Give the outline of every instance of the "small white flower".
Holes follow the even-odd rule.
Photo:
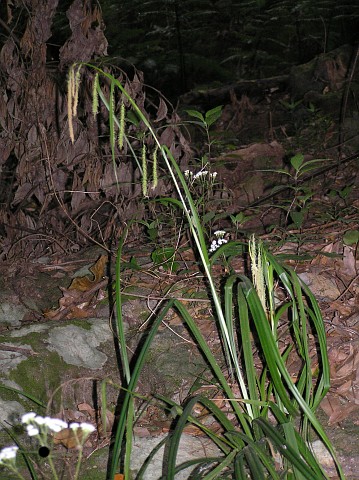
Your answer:
[[[24,414],[21,419],[21,422],[27,424],[25,423],[29,423],[29,421],[34,419],[36,417],[36,413],[32,412],[27,412],[29,413]]]
[[[12,447],[7,447],[3,448],[0,452],[0,464],[3,463],[4,460],[10,460],[15,459],[17,454],[18,448],[17,446],[10,446]]]
[[[210,247],[209,252],[212,253],[216,251],[219,247],[219,245],[218,245],[216,240],[213,240]]]
[[[45,424],[46,424],[48,418],[49,420],[49,417],[44,417],[37,415],[33,420],[36,424],[41,426]]]
[[[93,425],[89,423],[84,422],[80,424],[81,429],[86,433],[90,434],[91,433],[95,431],[96,429]]]
[[[215,172],[211,173],[212,180],[213,179],[215,179],[216,178],[218,173],[216,172]]]
[[[82,423],[80,423],[74,422],[69,425],[69,428],[73,430],[77,439],[79,446],[84,444],[86,440],[91,433],[97,429],[91,424],[86,422]],[[76,433],[79,429],[81,430],[81,434]]]
[[[47,416],[46,426],[51,430],[55,432],[59,432],[64,429],[67,428],[68,424],[62,420],[61,419],[53,418],[48,418]]]
[[[185,170],[184,173],[185,178],[188,178],[190,174],[189,170]]]
[[[202,170],[198,172],[194,175],[193,180],[200,179],[198,178],[205,177],[209,172],[207,170]]]
[[[224,238],[223,238],[226,232],[222,230],[217,230],[219,231],[214,232],[214,235],[218,238],[211,242],[211,247],[210,245],[209,252],[211,253],[215,252],[221,245],[228,243],[228,240]]]
[[[35,436],[39,435],[40,432],[38,428],[32,425],[28,425],[26,428],[28,436]]]
[[[76,422],[74,422],[70,424],[69,427],[71,429],[76,431],[76,430],[80,428],[80,424]]]

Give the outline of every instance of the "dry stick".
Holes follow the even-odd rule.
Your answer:
[[[359,274],[357,274],[350,282],[349,284],[345,289],[334,301],[337,301],[341,299],[350,289],[354,283],[359,277]]]
[[[9,351],[19,353],[23,355],[30,355],[30,356],[34,355],[38,355],[40,354],[36,352],[29,348],[19,347],[12,345],[10,345],[0,344],[0,350],[3,351]]]
[[[123,291],[120,293],[125,296],[139,298],[147,299],[148,301],[155,300],[161,300],[174,298],[175,299],[182,301],[197,303],[211,303],[211,299],[192,298],[188,297],[184,297],[158,296],[154,296],[141,294],[137,294]]]

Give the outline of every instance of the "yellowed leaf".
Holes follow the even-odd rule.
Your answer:
[[[105,268],[107,261],[107,255],[102,255],[97,261],[94,266],[89,269],[93,275],[93,280],[87,275],[82,277],[78,277],[74,278],[68,290],[76,290],[84,292],[90,289],[98,282],[103,279],[105,272]]]
[[[54,441],[54,444],[60,444],[64,446],[64,447],[68,449],[72,449],[77,448],[78,444],[82,439],[83,432],[80,428],[75,431],[69,428],[67,428],[60,431],[61,432],[54,433],[53,437]]]

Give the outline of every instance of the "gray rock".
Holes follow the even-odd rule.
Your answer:
[[[1,373],[7,375],[11,370],[15,368],[23,361],[27,359],[26,355],[20,352],[13,351],[5,349],[8,347],[15,347],[16,349],[17,344],[8,344],[4,343],[0,344],[0,368]],[[19,347],[24,348],[32,348],[28,345],[18,345]],[[1,348],[4,345],[4,349]]]
[[[209,457],[221,455],[219,449],[205,437],[197,437],[183,433],[180,442],[177,457],[176,466],[186,461],[192,460],[205,457]],[[131,468],[136,475],[152,450],[168,435],[163,434],[155,437],[151,437],[135,439],[131,456]],[[147,468],[143,477],[144,480],[156,480],[160,479],[163,473],[162,468],[165,447],[164,444],[156,454]],[[189,475],[194,468],[193,466],[182,471],[176,475],[176,480],[187,480]]]
[[[24,316],[27,311],[26,307],[19,303],[16,298],[9,298],[9,294],[6,292],[0,292],[0,324],[7,324],[15,327],[21,325],[21,320]]]
[[[25,413],[24,407],[20,403],[16,401],[6,401],[0,398],[0,420],[1,424],[8,426],[20,423],[20,418],[23,413]]]
[[[51,330],[48,337],[48,349],[57,352],[67,364],[84,367],[94,370],[102,368],[108,359],[107,355],[96,348],[102,343],[113,338],[107,321],[95,319],[91,321],[93,326],[88,330],[74,325],[70,325],[57,327]]]

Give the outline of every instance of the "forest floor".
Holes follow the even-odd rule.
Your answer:
[[[272,198],[262,204],[244,210],[243,225],[236,229],[231,226],[227,216],[223,221],[215,219],[212,229],[222,227],[228,231],[228,238],[245,238],[245,232],[253,232],[267,244],[273,252],[293,267],[303,280],[311,288],[319,303],[327,331],[328,350],[331,368],[331,389],[321,405],[321,420],[340,455],[348,478],[356,480],[359,469],[359,425],[358,421],[359,401],[358,381],[359,377],[359,271],[357,258],[359,189],[352,187],[347,194],[342,193],[349,184],[358,185],[358,169],[352,162],[344,172],[327,172],[325,181],[333,186],[322,195],[313,195],[310,206],[300,226],[283,227],[283,210],[288,222],[288,204],[283,197],[275,202]],[[213,320],[205,283],[185,236],[174,261],[152,255],[156,249],[169,246],[167,239],[174,238],[173,224],[164,222],[155,242],[150,242],[145,234],[125,246],[123,257],[123,292],[130,302],[126,309],[126,320],[133,339],[144,328],[145,322],[142,314],[136,311],[136,301],[140,299],[150,306],[150,310],[169,297],[184,298],[210,347],[215,351],[220,350],[220,343]],[[97,308],[106,296],[107,281],[105,266],[107,259],[97,248],[68,256],[46,257],[20,264],[16,262],[7,267],[6,282],[29,309],[22,321],[24,326],[55,321],[92,318]],[[135,434],[141,438],[160,435],[168,431],[171,421],[153,406],[141,414],[141,423],[135,429]],[[191,339],[178,318],[173,315],[161,329],[174,333],[176,345],[187,344],[192,355],[197,355]],[[163,372],[146,371],[140,383],[144,393],[159,385],[163,387]],[[177,398],[185,398],[190,385],[187,380],[180,388],[170,393]],[[226,273],[226,266],[218,261],[213,270],[219,281]],[[89,275],[82,276],[74,287],[73,279],[85,265],[92,267]],[[253,186],[246,185],[246,177],[238,182],[238,198]],[[243,259],[234,259],[230,266],[237,272],[244,272]],[[323,465],[328,460],[328,471],[335,479],[335,471],[326,456],[322,454]],[[310,341],[315,369],[315,338]],[[295,372],[298,366],[294,357],[288,371]],[[234,202],[226,206],[228,212],[236,213]],[[187,434],[197,437],[198,431],[188,429]],[[36,297],[36,313],[30,306]],[[3,327],[0,332],[5,335],[8,327]],[[89,406],[92,398],[85,398]],[[267,192],[265,182],[261,188]],[[278,202],[286,208],[278,208]]]
[[[324,118],[319,118],[319,123],[328,134],[317,128],[315,138],[312,129],[299,138],[289,137],[286,128],[265,134],[265,141],[254,141],[253,135],[258,137],[258,130],[254,131],[255,122],[261,123],[261,117],[253,112],[244,129],[242,139],[233,144],[223,123],[213,132],[214,144],[208,163],[198,161],[191,174],[206,171],[217,174],[215,184],[191,184],[208,237],[208,245],[212,241],[216,230],[224,230],[226,240],[247,240],[252,233],[262,240],[272,252],[293,268],[311,289],[319,302],[326,329],[331,372],[331,387],[321,406],[321,419],[341,457],[349,479],[359,479],[359,422],[359,263],[358,256],[359,234],[359,172],[357,155],[337,156],[324,143],[330,141],[330,130]],[[122,284],[127,321],[133,348],[146,324],[145,305],[148,314],[166,299],[176,297],[185,302],[213,351],[221,351],[220,343],[214,322],[207,288],[183,225],[183,217],[176,211],[159,204],[143,228],[135,227],[124,247],[122,262]],[[107,269],[108,256],[96,247],[66,255],[60,254],[34,259],[15,259],[2,264],[3,282],[26,307],[26,312],[20,320],[21,327],[74,320],[84,321],[95,316],[98,308],[112,310],[107,290],[115,275],[112,256],[112,268]],[[145,370],[139,387],[147,394],[157,387],[179,400],[185,398],[191,386],[189,379],[175,378],[176,387],[165,385],[162,367]],[[135,426],[135,434],[140,438],[160,435],[168,431],[171,421],[157,409],[152,407],[142,411],[141,423]],[[174,315],[161,328],[161,332],[171,332],[174,347],[185,346],[190,359],[199,353],[180,320]],[[233,258],[229,266],[218,261],[213,270],[219,284],[230,268],[237,273],[243,273],[245,266],[243,258]],[[315,338],[310,338],[314,370],[318,366],[315,362]],[[0,334],[6,336],[11,330],[8,325],[0,325]],[[167,375],[175,377],[184,374],[179,366]],[[288,369],[294,373],[299,368],[294,357]],[[163,360],[165,364],[173,361],[173,351]],[[90,396],[85,398],[81,405],[92,405]],[[195,437],[200,432],[188,429],[186,433]],[[334,479],[336,473],[328,463],[328,471]],[[99,377],[107,375],[106,370],[97,372]],[[87,453],[97,449],[92,445]]]

